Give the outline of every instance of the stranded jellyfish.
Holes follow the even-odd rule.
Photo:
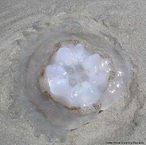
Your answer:
[[[18,44],[22,43],[22,47],[27,51],[29,51],[29,59],[27,59],[25,69],[23,73],[24,77],[23,78],[25,94],[30,101],[35,105],[39,113],[44,117],[40,122],[39,115],[34,115],[32,111],[32,124],[40,124],[35,127],[39,132],[59,137],[60,138],[69,131],[77,128],[85,124],[98,115],[102,111],[110,107],[120,94],[123,88],[127,83],[130,77],[130,72],[131,66],[128,59],[119,43],[110,43],[104,36],[91,33],[86,29],[82,27],[78,22],[73,23],[52,25],[47,25],[43,27],[35,26],[33,27],[35,31],[28,33],[23,33],[26,38],[23,44],[19,39]]]

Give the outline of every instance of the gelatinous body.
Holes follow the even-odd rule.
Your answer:
[[[130,77],[130,68],[131,66],[128,60],[126,55],[122,52],[121,47],[118,43],[114,45],[106,40],[101,34],[97,35],[93,34],[89,32],[78,23],[71,23],[66,24],[57,24],[56,26],[52,25],[42,28],[35,27],[37,30],[37,35],[33,33],[29,36],[26,37],[28,43],[25,47],[28,49],[33,48],[32,56],[28,59],[27,64],[26,72],[24,72],[24,76],[26,96],[35,104],[40,111],[42,113],[46,116],[49,123],[48,128],[51,128],[50,131],[60,128],[58,132],[61,132],[63,130],[68,130],[75,129],[90,121],[92,119],[96,117],[100,110],[104,110],[111,106],[111,105],[118,97],[123,88],[127,83]]]

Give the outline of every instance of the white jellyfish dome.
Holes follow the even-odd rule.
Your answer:
[[[49,62],[49,63],[43,70],[42,76],[40,78],[40,86],[43,93],[48,96],[54,101],[61,104],[66,108],[72,110],[77,110],[74,112],[78,115],[86,115],[86,114],[99,111],[101,104],[100,100],[102,97],[104,92],[108,85],[108,83],[113,76],[114,68],[112,67],[112,63],[110,59],[111,58],[105,58],[99,54],[91,54],[85,49],[83,45],[76,41],[69,42],[71,43],[61,43],[60,47],[56,53],[52,56]]]

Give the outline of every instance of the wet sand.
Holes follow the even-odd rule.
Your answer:
[[[60,1],[54,0],[50,1],[44,0],[1,0],[0,3],[0,145],[51,145],[55,144],[70,145],[105,145],[109,142],[120,142],[122,145],[122,142],[137,142],[146,143],[146,107],[145,103],[146,91],[146,15],[146,1],[144,0],[100,0],[94,1],[80,0],[68,1],[64,0]],[[16,40],[22,37],[22,33],[30,28],[35,24],[42,24],[46,22],[49,23],[60,17],[64,17],[71,14],[75,17],[80,17],[81,24],[92,32],[97,31],[108,37],[112,41],[119,41],[127,55],[128,55],[133,66],[133,77],[130,84],[121,94],[116,102],[108,109],[101,113],[98,117],[87,124],[73,131],[69,132],[65,142],[61,143],[57,140],[48,138],[45,135],[35,136],[33,125],[24,117],[22,117],[20,104],[16,100],[14,89],[14,76],[18,73],[17,66],[20,64],[16,57],[21,56],[22,48],[15,43]]]

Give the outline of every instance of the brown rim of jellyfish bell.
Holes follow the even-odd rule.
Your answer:
[[[95,112],[100,111],[101,106],[101,102],[99,101],[93,104],[92,103],[92,107],[95,109],[93,111],[91,108],[87,107],[86,107],[83,109],[87,111],[83,111],[80,107],[74,107],[76,106],[69,107],[66,105],[65,105],[58,101],[45,90],[44,91],[43,86],[40,80],[40,78],[44,77],[44,73],[46,68],[50,63],[49,64],[50,59],[54,56],[54,53],[56,53],[62,45],[61,43],[64,43],[62,42],[60,42],[56,44],[55,47],[55,51],[50,57],[47,64],[44,66],[39,77],[39,81],[40,89],[42,94],[48,97],[54,102],[58,104],[60,104],[66,108],[66,109],[73,110],[76,115],[81,116],[88,115],[86,114],[93,113],[97,113]],[[113,80],[114,79],[116,74],[115,71],[113,64],[113,62],[111,58],[107,55],[106,54],[100,55],[102,54],[98,53],[101,57],[105,58],[109,58],[111,61],[110,65],[109,63],[110,67],[114,70],[110,71],[110,76],[108,81],[111,80]],[[68,43],[65,44],[72,43],[75,45],[79,43],[79,41],[77,40],[66,40],[68,41],[63,41]]]

